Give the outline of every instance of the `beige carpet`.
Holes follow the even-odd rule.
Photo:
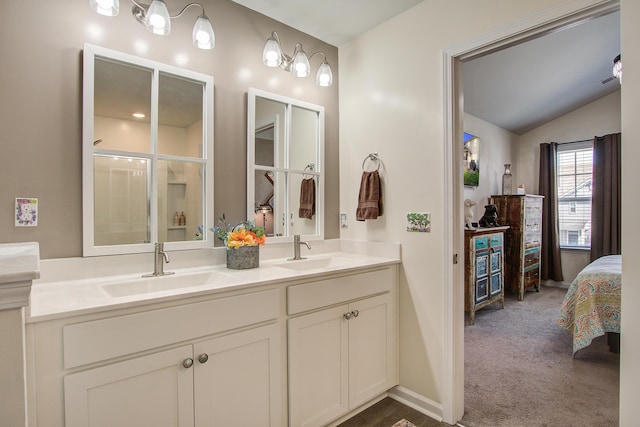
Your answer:
[[[556,325],[556,318],[565,294],[565,289],[542,286],[541,292],[526,292],[524,301],[518,302],[515,295],[508,293],[503,311],[498,303],[476,312],[475,325],[465,327],[465,413],[461,423],[467,427],[555,427],[618,426],[619,355],[609,352],[605,337],[598,338],[588,348],[578,351],[572,359],[572,336]]]

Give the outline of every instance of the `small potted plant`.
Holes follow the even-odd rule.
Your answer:
[[[219,240],[224,242],[226,249],[227,268],[232,269],[242,269],[257,268],[259,265],[259,246],[265,244],[266,236],[263,227],[258,227],[251,221],[242,222],[233,226],[227,221],[224,212],[218,220],[221,225],[217,225],[211,229]]]

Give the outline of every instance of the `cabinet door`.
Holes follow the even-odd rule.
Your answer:
[[[226,427],[230,426],[265,427],[279,427],[283,425],[281,417],[281,401],[282,391],[281,382],[280,332],[278,323],[232,334],[200,343],[194,344],[194,357],[195,407],[196,427]]]
[[[193,426],[194,421],[193,406],[193,368],[183,367],[183,360],[192,358],[192,347],[189,345],[113,364],[68,375],[64,377],[65,410],[65,427],[137,427],[141,426],[168,427],[182,427]]]
[[[349,405],[351,409],[375,397],[397,384],[396,365],[396,335],[395,308],[390,294],[384,294],[379,296],[365,299],[351,304],[349,308],[353,314],[349,321]]]
[[[350,311],[347,304],[294,318],[288,319],[289,349],[289,397],[290,427],[324,426],[348,411],[348,320],[343,316]]]
[[[475,256],[475,274],[474,297],[474,304],[478,304],[489,299],[489,283],[490,267],[489,250],[486,249],[476,251]]]

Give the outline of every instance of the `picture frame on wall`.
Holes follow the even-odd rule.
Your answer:
[[[478,187],[479,185],[480,170],[479,153],[480,140],[477,136],[464,132],[464,144],[463,154],[464,162],[464,186],[469,187]]]

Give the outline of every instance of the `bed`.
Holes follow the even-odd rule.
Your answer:
[[[573,354],[589,345],[594,338],[609,333],[609,345],[615,352],[615,339],[619,338],[621,314],[621,255],[608,255],[600,258],[587,265],[570,285],[561,308],[557,324],[573,334]]]

